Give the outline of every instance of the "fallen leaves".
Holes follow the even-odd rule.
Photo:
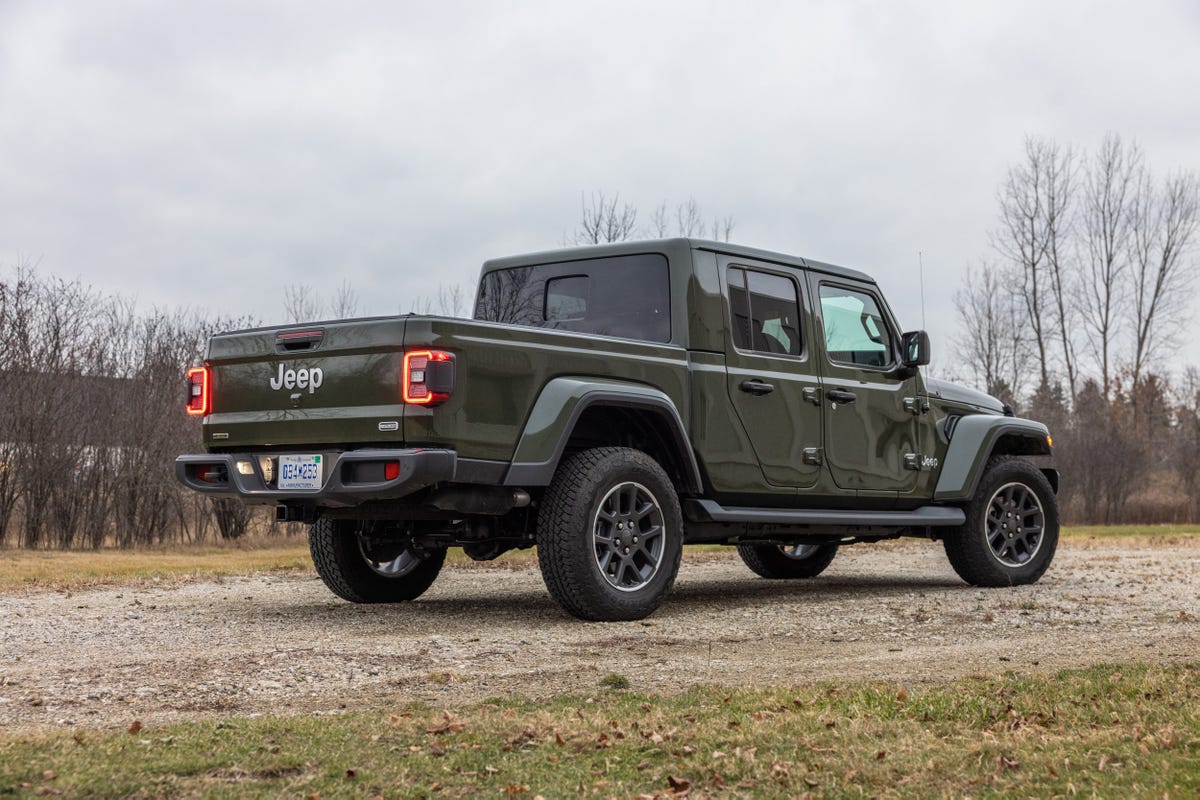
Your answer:
[[[461,732],[464,728],[464,722],[449,711],[443,711],[443,723],[427,727],[425,731],[429,734],[438,735]]]
[[[678,795],[687,792],[691,786],[690,780],[669,775],[667,779],[669,787],[674,794]]]

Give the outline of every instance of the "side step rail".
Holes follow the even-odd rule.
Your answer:
[[[715,501],[707,499],[688,499],[682,504],[686,520],[697,522],[735,523],[856,528],[869,527],[894,528],[940,526],[958,526],[966,523],[963,509],[941,506],[924,506],[910,511],[885,511],[822,509],[785,509],[740,507],[726,508]]]

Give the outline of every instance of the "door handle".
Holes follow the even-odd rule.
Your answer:
[[[752,379],[741,382],[739,388],[743,391],[758,396],[769,394],[774,390],[773,385],[759,380]]]
[[[857,398],[856,393],[838,389],[831,389],[826,394],[827,398],[835,403],[849,404],[855,402]]]

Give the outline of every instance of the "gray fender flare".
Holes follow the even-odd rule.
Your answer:
[[[674,403],[664,392],[644,385],[594,378],[558,377],[547,383],[535,403],[520,437],[504,482],[507,486],[545,486],[550,484],[566,446],[580,417],[589,408],[601,406],[649,410],[658,417],[683,469],[684,491],[700,492],[703,484],[699,467],[682,419]]]
[[[1015,435],[1028,441],[1029,455],[1049,456],[1051,452],[1047,439],[1049,431],[1044,424],[1030,420],[1011,417],[976,414],[961,417],[954,428],[948,451],[939,476],[934,495],[934,500],[945,501],[963,500],[971,498],[998,441],[1006,435]]]

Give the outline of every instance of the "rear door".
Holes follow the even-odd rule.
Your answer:
[[[746,260],[725,257],[720,260],[730,318],[730,335],[726,337],[727,390],[729,398],[751,442],[766,481],[773,486],[806,488],[815,485],[820,471],[821,419],[820,383],[814,371],[804,283],[796,271]]]
[[[899,335],[874,285],[812,274],[810,281],[817,302],[820,331],[820,354],[817,358],[822,376],[826,455],[832,477],[838,487],[867,493],[908,492],[916,487],[918,472],[914,406],[917,393],[916,377],[903,377],[897,369],[899,358]]]

